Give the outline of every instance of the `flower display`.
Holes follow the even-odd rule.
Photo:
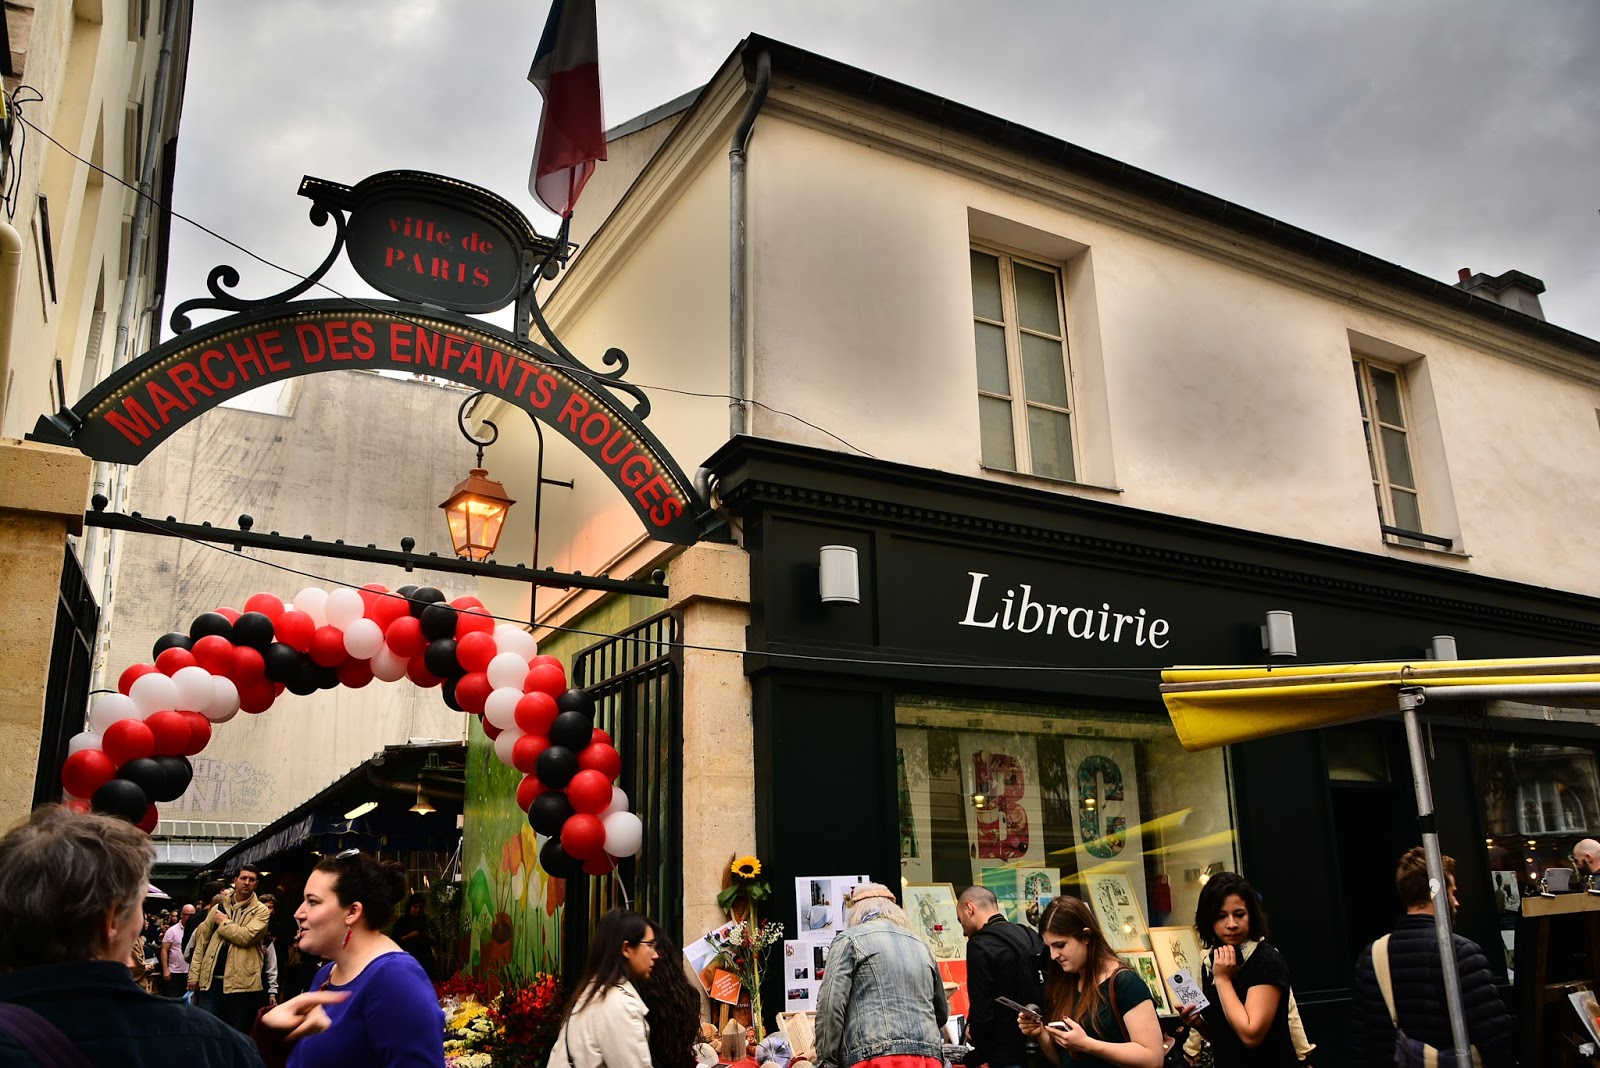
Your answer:
[[[541,972],[526,980],[504,974],[494,977],[456,976],[436,986],[445,1017],[444,1040],[445,1061],[449,1068],[532,1068],[545,1064],[559,1029],[561,1003],[559,983],[555,976]]]
[[[785,937],[782,923],[759,920],[758,905],[771,897],[771,886],[761,877],[762,865],[755,855],[734,858],[729,866],[730,884],[718,895],[717,903],[735,921],[708,936],[719,954],[719,960],[740,979],[741,985],[750,993],[752,1024],[758,1042],[765,1036],[761,1005],[760,981],[770,952]]]
[[[731,874],[745,880],[752,880],[761,874],[762,869],[759,859],[753,855],[737,858],[730,867]]]

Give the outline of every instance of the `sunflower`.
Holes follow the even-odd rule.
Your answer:
[[[730,869],[733,875],[746,880],[753,879],[761,874],[761,864],[755,856],[751,855],[735,859]]]

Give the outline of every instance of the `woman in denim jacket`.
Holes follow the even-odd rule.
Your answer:
[[[943,1068],[942,1028],[949,1013],[943,982],[931,954],[888,888],[872,882],[859,885],[846,899],[846,928],[832,941],[820,990],[816,1023],[816,1045],[819,1062],[838,1068],[869,1065],[873,1068]]]

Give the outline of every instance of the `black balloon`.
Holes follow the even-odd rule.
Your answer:
[[[152,648],[152,659],[158,658],[162,652],[170,648],[179,648],[187,650],[192,648],[193,641],[188,635],[177,632],[171,632],[162,636],[155,641]]]
[[[272,620],[263,613],[248,612],[242,614],[233,625],[233,642],[237,645],[248,646],[263,651],[273,642],[274,628]]]
[[[424,664],[429,672],[438,678],[456,678],[466,673],[460,666],[456,656],[456,641],[452,638],[441,638],[431,642],[424,653]]]
[[[206,612],[195,618],[191,624],[190,637],[196,641],[203,637],[217,635],[233,641],[233,625],[227,617],[218,612]]]
[[[458,680],[453,678],[445,678],[441,686],[442,697],[448,707],[459,712],[464,711],[456,696],[456,685]]]
[[[533,798],[528,811],[528,822],[537,833],[548,836],[557,836],[566,821],[575,811],[565,793],[558,791],[541,793]]]
[[[265,676],[272,681],[288,684],[299,675],[303,659],[301,654],[289,645],[277,641],[268,645],[262,652],[265,668]]]
[[[557,707],[560,712],[579,712],[592,718],[594,711],[594,700],[589,693],[581,689],[574,688],[568,690],[557,698]]]
[[[292,676],[284,681],[286,686],[289,691],[299,696],[306,696],[316,692],[319,688],[320,682],[317,672],[318,665],[313,664],[308,658],[302,658]]]
[[[570,748],[558,745],[553,745],[539,754],[536,763],[535,774],[541,784],[552,790],[565,788],[579,769],[576,751]]]
[[[421,629],[424,635],[431,640],[435,640],[455,637],[457,624],[457,610],[447,604],[435,603],[424,608],[419,618]]]
[[[117,777],[136,784],[151,800],[172,800],[160,796],[167,791],[167,776],[165,768],[154,758],[145,757],[130,760],[118,769]]]
[[[160,766],[163,774],[163,783],[160,790],[147,790],[152,800],[158,803],[170,802],[182,796],[192,781],[193,774],[191,762],[184,756],[159,756],[151,759]],[[118,774],[125,774],[126,767]]]
[[[123,819],[130,823],[136,824],[143,819],[150,802],[145,790],[133,781],[121,778],[114,778],[102,785],[91,798],[91,806],[94,810]]]
[[[549,730],[549,737],[552,747],[562,747],[579,752],[591,742],[593,735],[593,724],[589,717],[580,712],[562,712],[553,722]]]
[[[415,588],[408,596],[410,601],[410,610],[412,615],[420,618],[423,611],[429,606],[446,600],[445,596],[438,588],[424,586]]]
[[[336,669],[327,667],[313,663],[309,663],[309,669],[317,689],[328,690],[336,688],[342,684]]]
[[[558,837],[550,837],[540,850],[539,861],[541,868],[552,878],[570,878],[582,871],[582,861],[570,856],[563,848]]]

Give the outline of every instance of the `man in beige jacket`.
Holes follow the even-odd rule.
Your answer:
[[[241,1032],[249,1034],[259,1009],[266,1005],[266,992],[263,987],[263,948],[271,909],[254,894],[260,877],[256,867],[246,864],[236,873],[231,892],[224,892],[195,932],[195,945],[188,989],[195,992],[195,1002]]]

